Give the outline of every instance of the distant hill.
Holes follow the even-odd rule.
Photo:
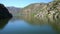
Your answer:
[[[13,7],[7,7],[7,9],[8,9],[11,14],[12,12],[13,17],[14,16],[21,11],[21,8]]]

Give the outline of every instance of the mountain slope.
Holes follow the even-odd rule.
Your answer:
[[[28,20],[26,21],[30,21],[30,24],[32,22],[33,23],[37,23],[35,24],[39,23],[37,24],[41,23],[39,24],[44,23],[48,23],[48,21],[51,21],[53,24],[56,20],[60,19],[60,1],[51,1],[53,2],[45,3],[34,3],[27,6],[23,8],[21,12],[18,12],[21,14],[19,16],[23,19]],[[60,24],[59,22],[56,24]],[[53,21],[54,21],[54,22],[53,23]]]
[[[12,13],[13,16],[17,16],[17,15],[21,10],[21,8],[11,7],[7,7],[7,9],[8,9],[10,13]]]

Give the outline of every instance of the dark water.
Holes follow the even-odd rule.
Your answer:
[[[53,29],[55,28],[50,25],[50,24],[38,25],[29,24],[28,22],[20,19],[16,19],[18,18],[14,19],[13,18],[11,19],[1,19],[0,22],[0,34],[58,34],[56,33],[60,31]]]

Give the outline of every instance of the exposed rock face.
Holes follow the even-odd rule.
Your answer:
[[[2,4],[0,4],[0,19],[9,18],[13,17],[12,16],[11,12],[10,14],[7,8]]]

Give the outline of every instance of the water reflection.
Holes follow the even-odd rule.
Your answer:
[[[11,19],[4,29],[0,31],[1,34],[39,34],[37,33],[42,34],[55,34],[55,32],[51,27],[51,26],[47,24],[45,25],[40,25],[42,26],[38,25],[32,25],[27,22],[23,20],[16,20],[13,22],[12,23]]]
[[[11,18],[7,18],[3,19],[0,19],[0,29],[3,29],[8,22]]]
[[[57,19],[51,19],[53,20],[48,19],[48,25],[49,23],[52,27],[57,33],[58,34],[60,34],[60,18],[55,18]]]
[[[47,18],[45,18],[41,20],[36,18],[31,18],[31,20],[28,20],[28,19],[22,20],[21,19],[19,20],[19,18],[13,18],[12,20],[11,18],[6,18],[6,19],[0,19],[0,29],[3,29],[0,33],[8,33],[8,32],[10,33],[10,32],[15,33],[16,32],[16,33],[20,33],[21,32],[27,33],[27,32],[32,33],[32,32],[35,33],[35,32],[41,33],[41,32],[44,32],[47,33],[48,32],[48,34],[49,34],[49,32],[51,32],[50,34],[54,33],[55,34],[57,32],[57,34],[60,34],[60,19],[57,19],[57,20],[54,19],[53,21]],[[8,23],[9,20],[11,21]],[[10,19],[11,19],[11,20]],[[8,23],[8,24],[7,23]],[[7,25],[6,25],[7,24]],[[45,24],[45,25],[44,24]],[[6,26],[6,27],[5,27]],[[5,28],[4,27],[5,27]],[[3,28],[4,28],[4,29]],[[53,29],[52,29],[53,28]]]
[[[24,20],[28,21],[29,24],[36,25],[40,25],[47,24],[51,25],[51,27],[58,33],[56,34],[60,34],[60,19],[58,18],[46,18],[48,17],[44,18],[40,19],[41,18],[35,18],[31,17],[30,19],[28,18]]]

